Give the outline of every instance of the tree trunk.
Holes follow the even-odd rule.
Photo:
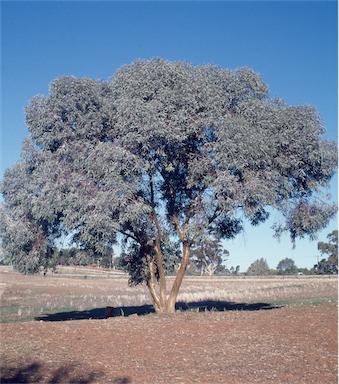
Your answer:
[[[160,285],[160,294],[159,296],[156,287],[155,269],[154,264],[152,258],[149,254],[146,254],[146,258],[150,274],[150,278],[147,284],[155,311],[159,314],[163,313],[167,313],[168,301],[166,295],[166,281],[164,272],[162,267],[162,276],[160,272],[160,277],[159,281]],[[157,261],[162,263],[162,259]]]
[[[190,255],[190,246],[185,243],[183,243],[183,256],[182,261],[180,267],[177,272],[177,274],[172,287],[169,297],[167,301],[167,313],[171,313],[175,312],[175,305],[177,298],[185,273],[189,261]]]
[[[150,274],[150,279],[147,283],[147,286],[149,290],[156,313],[161,308],[161,304],[156,291],[155,284],[156,283],[155,276],[154,266],[153,261],[150,255],[146,253],[146,258]]]
[[[154,266],[152,258],[148,254],[146,257],[150,273],[150,279],[147,284],[155,311],[158,314],[171,313],[175,313],[175,306],[178,294],[182,283],[189,260],[190,256],[190,248],[187,244],[183,244],[183,257],[175,279],[170,293],[167,299],[166,294],[166,282],[165,278],[160,281],[160,295],[158,295],[156,288],[156,284]]]
[[[166,294],[167,296],[166,280],[165,273],[163,265],[163,259],[161,250],[160,245],[160,238],[159,235],[157,241],[156,239],[156,244],[154,248],[156,253],[156,259],[158,272],[159,276],[160,292],[160,296],[159,298],[161,307],[163,308],[167,306],[167,301]]]

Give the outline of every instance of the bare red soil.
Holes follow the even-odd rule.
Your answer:
[[[294,383],[316,384],[337,383],[337,304],[324,304],[315,306],[304,306],[300,308],[280,308],[256,311],[235,311],[194,313],[190,312],[161,316],[156,315],[120,317],[98,320],[46,321],[1,324],[2,366],[2,383],[150,383]]]

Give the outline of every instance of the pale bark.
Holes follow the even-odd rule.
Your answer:
[[[156,283],[154,265],[153,261],[150,255],[148,254],[147,253],[146,258],[150,274],[150,279],[147,284],[153,303],[156,312],[160,311],[161,307],[161,304],[158,296],[156,291],[155,284]]]
[[[174,312],[175,310],[175,305],[179,291],[180,288],[182,283],[189,260],[190,256],[190,246],[185,243],[183,243],[183,255],[181,263],[176,275],[168,300],[167,305],[167,312]]]
[[[163,266],[163,262],[162,253],[160,247],[160,240],[158,245],[157,243],[155,247],[157,266],[159,275],[160,293],[160,304],[162,308],[167,306],[166,305],[166,300],[167,302],[166,293],[167,293],[166,282],[165,272]],[[155,242],[158,243],[158,242],[159,241]]]

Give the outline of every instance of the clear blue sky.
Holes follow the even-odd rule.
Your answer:
[[[209,63],[232,69],[246,65],[260,73],[269,87],[271,96],[280,96],[289,104],[311,104],[318,109],[327,128],[326,137],[337,140],[338,96],[338,65],[337,36],[338,16],[337,1],[215,1],[175,1],[125,2],[105,1],[101,2],[79,1],[72,2],[64,1],[1,1],[1,158],[0,179],[6,169],[19,159],[22,139],[28,134],[25,126],[23,109],[35,94],[46,94],[51,80],[62,75],[86,76],[99,79],[108,79],[120,66],[141,58],[161,57],[170,60],[182,60],[197,64]],[[243,271],[257,258],[264,257],[272,268],[283,258],[291,256],[299,267],[311,267],[316,262],[317,242],[298,241],[294,252],[287,237],[280,243],[272,239],[271,222],[256,228],[246,226],[246,232],[224,246],[230,251],[228,266],[239,265]],[[325,240],[326,234],[338,227],[335,219],[328,228],[319,236],[319,240]],[[337,177],[332,182],[332,197],[337,199]]]

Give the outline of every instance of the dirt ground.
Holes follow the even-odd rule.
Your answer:
[[[338,348],[337,321],[337,304],[330,303],[296,308],[283,307],[266,310],[252,310],[196,313],[188,312],[178,312],[173,315],[160,316],[153,314],[142,316],[116,317],[107,319],[62,321],[36,321],[1,324],[1,345],[2,383],[143,383],[147,384],[156,383],[306,383],[337,383],[337,352]]]

